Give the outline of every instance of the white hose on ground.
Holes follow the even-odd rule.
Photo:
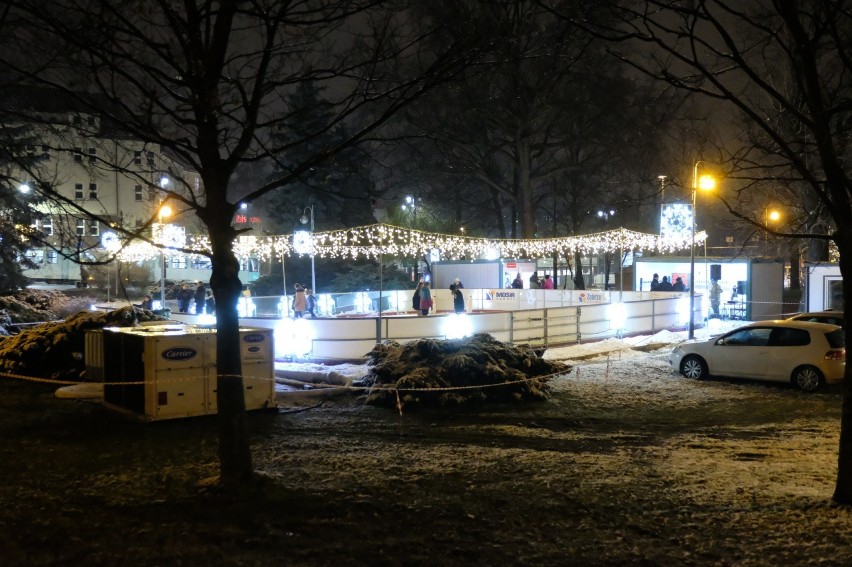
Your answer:
[[[352,392],[352,379],[335,371],[325,372],[320,372],[293,370],[282,370],[276,369],[275,374],[277,383],[300,388],[311,387],[307,389],[276,392],[276,399],[295,399],[341,395]]]

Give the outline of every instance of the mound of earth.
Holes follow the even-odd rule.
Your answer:
[[[113,326],[118,327],[131,327],[146,321],[166,320],[153,312],[133,306],[128,306],[113,311],[105,312],[83,311],[70,316],[60,322],[46,323],[25,329],[16,335],[2,338],[0,342],[0,371],[28,376],[70,380],[85,379],[85,370],[83,353],[85,346],[85,331]]]
[[[561,362],[544,360],[530,345],[512,345],[498,341],[488,334],[478,334],[468,338],[449,340],[423,339],[402,344],[392,341],[377,345],[368,355],[370,370],[361,382],[369,388],[365,402],[392,407],[402,405],[448,405],[475,402],[498,402],[540,400],[548,398],[547,382],[552,376],[569,372],[572,367]]]
[[[6,295],[0,295],[0,335],[7,335],[19,332],[18,323],[29,323],[55,321],[82,311],[88,310],[89,306],[97,301],[95,297],[77,295],[71,296],[59,291],[55,291],[32,289],[25,289]]]

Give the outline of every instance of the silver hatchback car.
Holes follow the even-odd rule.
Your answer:
[[[677,345],[668,356],[672,369],[689,378],[702,379],[712,375],[784,382],[789,382],[805,391],[815,391],[824,383],[839,382],[843,380],[845,369],[845,335],[841,327],[823,323],[790,320],[753,322],[708,340],[692,340]]]

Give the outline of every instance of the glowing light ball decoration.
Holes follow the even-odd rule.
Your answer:
[[[444,334],[447,339],[459,339],[472,335],[472,326],[471,319],[465,314],[455,314],[455,313],[446,317],[443,326]]]
[[[311,254],[314,246],[312,235],[309,231],[295,231],[293,235],[293,250],[299,254]]]
[[[626,322],[626,309],[623,303],[614,303],[610,305],[609,310],[610,328],[620,332],[624,330]]]
[[[282,319],[275,328],[274,332],[275,348],[275,352],[276,356],[304,358],[309,357],[312,352],[313,333],[310,325],[307,320],[299,318],[300,319]]]
[[[660,236],[662,240],[671,241],[682,241],[689,242],[691,236],[692,226],[692,206],[688,204],[675,203],[664,205],[662,209]]]
[[[113,253],[117,252],[121,246],[121,242],[118,236],[115,232],[107,231],[102,234],[101,239],[101,243],[104,248],[105,249],[110,252]]]

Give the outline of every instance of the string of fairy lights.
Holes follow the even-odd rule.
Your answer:
[[[536,239],[494,239],[426,232],[387,224],[376,224],[353,228],[309,234],[299,233],[284,235],[242,235],[235,241],[234,252],[238,259],[255,258],[265,261],[292,256],[313,256],[321,258],[352,259],[364,258],[377,259],[382,256],[417,257],[439,251],[443,259],[452,260],[490,258],[538,258],[569,255],[577,252],[587,255],[635,251],[667,253],[688,249],[690,245],[689,234],[680,234],[665,236],[636,232],[622,228],[584,235]],[[118,260],[136,262],[157,258],[162,254],[171,255],[208,256],[211,249],[208,236],[188,235],[184,242],[164,241],[165,249],[146,242],[135,241],[122,244],[117,253]],[[695,245],[701,245],[708,236],[702,231],[695,234]]]

